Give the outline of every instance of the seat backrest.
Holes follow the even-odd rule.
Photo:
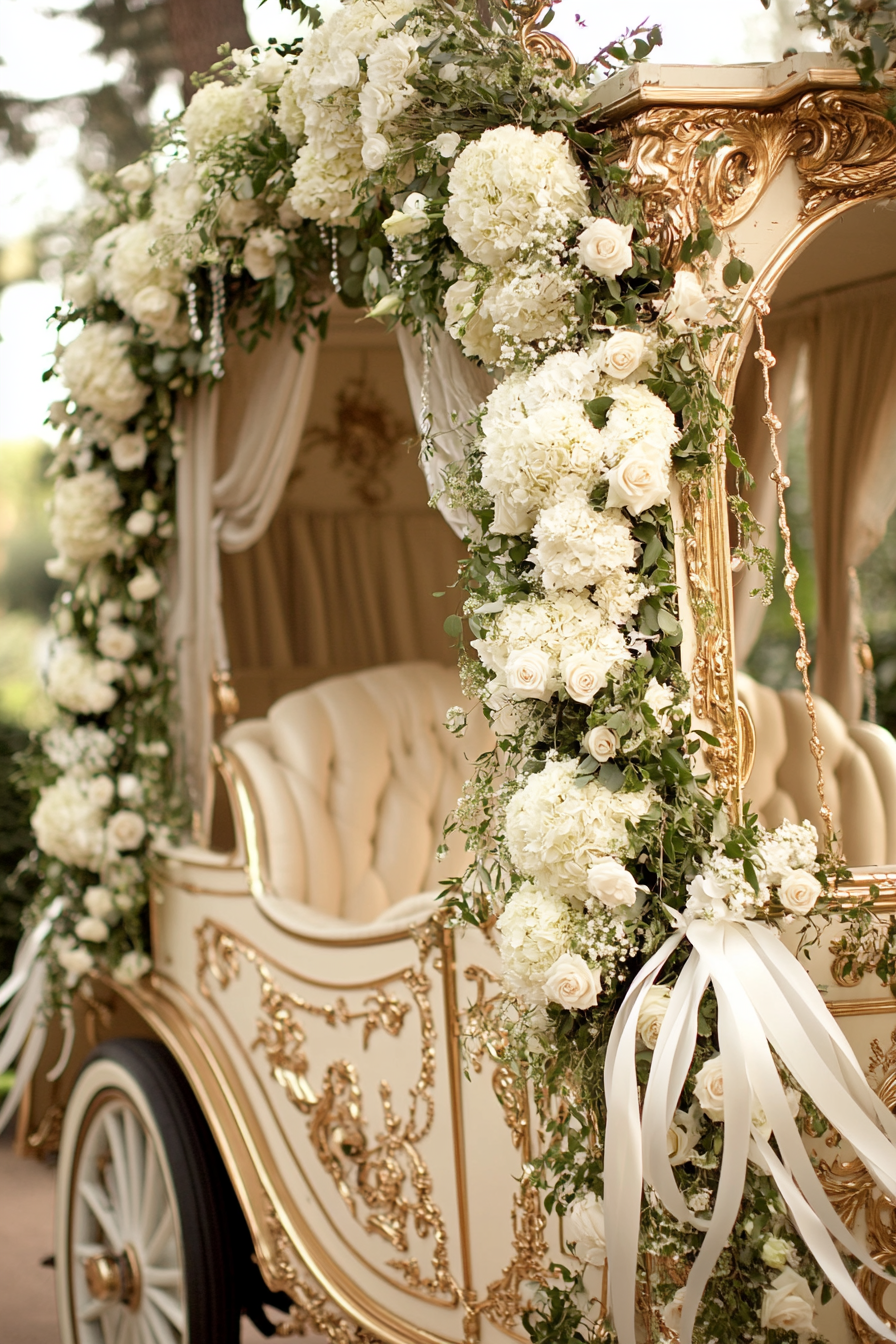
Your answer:
[[[832,811],[835,829],[841,835],[846,862],[859,867],[896,863],[896,739],[881,726],[860,722],[848,725],[828,702],[815,696],[819,736],[823,744],[826,799]],[[799,690],[774,691],[742,673],[738,675],[738,695],[750,713],[756,732],[756,758],[744,792],[763,823],[772,829],[784,820],[800,821],[807,818],[819,826],[815,763],[809,747],[810,727],[803,695]]]
[[[443,726],[448,709],[463,702],[457,671],[431,663],[404,663],[332,678],[280,698],[264,718],[237,723],[222,740],[238,756],[252,783],[262,814],[272,884],[277,895],[356,922],[374,919],[398,900],[437,888],[441,879],[459,874],[465,866],[462,836],[449,836],[448,853],[441,863],[436,857],[445,819],[454,807],[478,755],[492,746],[492,736],[479,710],[472,711],[466,735],[458,739]]]

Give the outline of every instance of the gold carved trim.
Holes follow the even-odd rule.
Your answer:
[[[576,60],[570,49],[555,35],[540,30],[538,26],[543,14],[561,1],[559,0],[503,0],[504,6],[516,20],[518,40],[526,53],[536,59],[548,62],[559,62],[575,70]]]
[[[826,1005],[832,1016],[836,1018],[845,1017],[860,1017],[883,1013],[896,1012],[896,998],[892,994],[878,998],[826,1001]]]
[[[708,90],[700,107],[655,106],[619,123],[617,139],[634,188],[643,199],[649,229],[660,242],[667,260],[674,260],[683,237],[696,228],[700,207],[706,207],[718,231],[729,230],[749,214],[788,159],[793,158],[799,176],[803,221],[835,205],[896,194],[896,128],[884,115],[885,95],[874,92],[829,90],[807,93],[771,109],[722,106]],[[700,157],[700,145],[723,135],[731,141]]]

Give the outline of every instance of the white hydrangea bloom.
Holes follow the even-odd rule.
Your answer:
[[[88,407],[114,422],[124,422],[136,415],[144,404],[149,388],[137,379],[127,354],[131,332],[126,326],[97,322],[86,326],[65,349],[59,361],[60,373],[75,400],[83,407]]]
[[[107,712],[118,700],[118,691],[109,683],[125,670],[120,664],[96,659],[75,636],[57,640],[51,650],[47,675],[47,693],[60,706],[77,714],[99,714]]]
[[[506,810],[505,839],[513,866],[540,888],[583,902],[588,896],[587,881],[589,868],[603,857],[624,858],[631,855],[631,843],[625,823],[637,823],[659,799],[652,785],[639,792],[612,792],[595,779],[583,786],[574,783],[578,770],[577,760],[550,760],[541,772],[532,775],[512,798]]]
[[[552,966],[563,953],[568,951],[573,940],[574,920],[573,910],[564,898],[528,883],[511,897],[497,921],[504,983],[507,989],[524,1002],[535,1005],[544,1005],[548,1001],[543,986]]]
[[[88,775],[104,772],[108,762],[115,751],[115,745],[107,732],[90,725],[80,725],[73,729],[54,727],[44,733],[41,740],[43,749],[50,761],[62,770]]]
[[[123,505],[123,499],[113,478],[100,468],[72,477],[58,477],[54,483],[53,504],[50,522],[50,533],[53,544],[61,555],[81,565],[116,551],[121,537],[121,528],[111,515]]]
[[[496,499],[495,531],[516,535],[530,530],[539,511],[551,505],[559,496],[577,488],[588,494],[600,480],[604,464],[601,435],[576,402],[562,400],[547,402],[526,414],[525,406],[515,415],[492,416],[490,398],[483,424],[482,486]]]
[[[501,338],[495,334],[491,321],[483,316],[476,298],[478,286],[474,281],[460,280],[450,286],[445,294],[446,328],[453,338],[460,341],[466,354],[470,357],[479,359],[488,366],[497,364],[501,357],[502,345]]]
[[[572,221],[586,215],[588,206],[587,186],[571,156],[568,142],[557,131],[538,135],[530,129],[507,125],[489,130],[463,150],[454,163],[449,178],[450,199],[444,215],[447,229],[469,259],[492,268],[505,264],[529,243],[563,236]]]
[[[260,130],[267,115],[267,99],[265,94],[245,83],[229,86],[215,81],[196,90],[184,115],[183,124],[190,153],[194,159],[211,153],[224,139],[249,137]]]
[[[102,859],[104,844],[104,809],[89,797],[88,782],[71,774],[64,774],[53,784],[40,790],[40,798],[31,820],[37,842],[43,852],[68,864],[97,871]]]
[[[547,266],[537,261],[525,266],[510,267],[499,273],[485,291],[481,304],[481,316],[490,323],[496,334],[504,338],[508,348],[504,358],[511,359],[515,349],[520,345],[565,337],[578,323],[573,303],[579,287],[574,275],[568,268]]]
[[[355,206],[355,190],[368,171],[380,167],[390,146],[381,131],[416,95],[407,81],[416,68],[416,44],[409,33],[395,34],[391,26],[412,7],[407,0],[356,0],[333,11],[319,27],[307,35],[296,63],[288,71],[281,86],[277,123],[291,143],[301,146],[294,168],[295,185],[288,199],[298,215],[329,223],[345,220]],[[361,73],[361,59],[373,60],[373,77]]]
[[[570,492],[558,502],[540,513],[532,531],[537,543],[530,556],[546,588],[581,591],[633,566],[642,549],[631,533],[631,527],[620,510],[610,509],[598,513],[582,492]]]
[[[184,276],[180,268],[162,254],[159,232],[153,220],[142,220],[124,226],[115,231],[116,236],[109,257],[106,273],[107,291],[126,313],[138,320],[146,320],[139,312],[138,297],[146,290],[159,290],[168,296],[170,320],[166,323],[152,325],[168,326],[176,315],[179,305],[179,296],[184,284]]]
[[[544,686],[537,686],[533,692],[536,698],[547,698],[562,685],[568,662],[582,655],[588,655],[603,675],[604,685],[609,675],[618,676],[630,655],[624,636],[619,629],[606,621],[597,607],[586,595],[558,591],[545,597],[531,597],[507,607],[493,618],[488,618],[488,628],[481,638],[472,641],[485,667],[494,674],[496,686],[508,686],[508,665],[515,655],[536,653],[544,662]],[[526,691],[520,685],[516,694],[525,695]]]

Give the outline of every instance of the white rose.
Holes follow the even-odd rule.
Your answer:
[[[153,184],[154,176],[150,165],[144,161],[138,161],[125,166],[114,174],[124,190],[128,192],[146,192]]]
[[[83,308],[90,304],[96,296],[96,284],[94,278],[88,271],[70,273],[65,279],[63,289],[63,297],[76,308]]]
[[[633,259],[630,243],[633,230],[631,226],[621,226],[608,218],[599,218],[592,221],[579,236],[577,251],[582,264],[595,274],[602,277],[616,277],[632,266]]]
[[[142,785],[138,777],[131,773],[122,773],[117,780],[117,789],[119,797],[124,801],[142,801],[143,791]]]
[[[107,924],[101,919],[88,916],[81,919],[75,924],[75,935],[83,941],[92,942],[104,942],[108,939],[110,930]]]
[[[134,512],[128,519],[126,523],[126,529],[132,536],[143,538],[148,536],[154,531],[156,520],[154,514],[144,509],[140,509]]]
[[[97,636],[97,648],[104,658],[124,662],[128,661],[137,650],[138,643],[134,634],[129,628],[114,623],[110,623],[101,627]]]
[[[460,69],[454,62],[447,62],[441,67],[440,76],[442,80],[451,84],[457,81],[460,75]]]
[[[122,606],[119,601],[110,599],[102,602],[97,611],[97,624],[99,628],[120,620],[122,613]]]
[[[718,1122],[724,1120],[724,1083],[721,1056],[715,1056],[704,1064],[698,1072],[695,1079],[694,1095],[702,1110],[713,1120]]]
[[[677,1333],[681,1322],[686,1288],[682,1287],[677,1289],[673,1297],[662,1307],[661,1316],[664,1323],[671,1331]]]
[[[639,514],[669,498],[669,464],[656,454],[635,447],[608,473],[609,488],[607,507],[627,508],[632,513]]]
[[[638,891],[643,890],[624,866],[610,856],[599,858],[587,870],[586,886],[589,893],[609,908],[632,905],[637,898]]]
[[[113,979],[126,987],[135,983],[150,971],[152,965],[151,960],[144,952],[133,949],[124,954],[119,963],[112,972]]]
[[[365,167],[370,171],[376,171],[382,167],[385,162],[391,147],[389,142],[384,135],[377,133],[367,138],[362,147],[362,160]]]
[[[267,52],[262,60],[250,70],[248,82],[254,87],[267,90],[279,88],[283,81],[290,66],[286,59],[276,51],[271,50]]]
[[[785,1268],[772,1282],[772,1286],[764,1291],[761,1309],[760,1322],[762,1329],[790,1330],[798,1334],[816,1334],[815,1313],[815,1304],[810,1286],[806,1280],[790,1268]]]
[[[590,755],[600,762],[604,763],[614,758],[619,746],[619,740],[616,733],[605,725],[601,725],[589,730],[582,740],[582,746]]]
[[[432,144],[442,158],[447,159],[452,158],[456,153],[461,141],[461,136],[455,132],[444,132],[435,138]]]
[[[550,688],[551,668],[549,655],[540,649],[532,648],[525,650],[512,652],[506,661],[505,672],[508,690],[518,697],[533,698],[545,701],[550,699],[552,692]]]
[[[571,699],[583,704],[590,704],[596,694],[606,686],[607,678],[607,667],[605,662],[586,652],[573,655],[564,661],[562,672],[566,690]]]
[[[106,713],[116,702],[119,697],[104,675],[104,664],[89,653],[76,637],[67,637],[56,642],[51,651],[47,674],[47,690],[50,698],[63,707],[77,714],[93,714]]]
[[[286,242],[282,234],[273,229],[260,229],[250,232],[247,238],[243,254],[243,262],[253,279],[258,280],[270,277],[275,273],[277,257],[286,250]]]
[[[670,987],[653,985],[647,992],[642,1002],[638,1018],[637,1031],[646,1049],[655,1050],[660,1030],[668,1008],[671,991]]]
[[[606,1262],[606,1243],[605,1220],[603,1199],[590,1192],[570,1206],[566,1218],[568,1240],[575,1244],[577,1257],[590,1265],[601,1266]]]
[[[155,333],[163,332],[175,322],[180,306],[179,296],[157,285],[149,285],[137,292],[130,304],[131,315],[138,324],[148,327]]]
[[[59,963],[67,973],[66,982],[68,988],[73,988],[82,977],[90,971],[94,964],[93,956],[84,947],[71,946],[57,949],[57,956]]]
[[[286,199],[277,210],[277,217],[280,224],[287,229],[294,229],[302,222],[303,216],[298,213],[289,199]]]
[[[153,599],[161,590],[161,583],[153,570],[148,568],[142,568],[139,573],[127,584],[128,593],[134,601],[141,602]]]
[[[109,889],[100,885],[91,885],[86,888],[84,895],[84,904],[90,915],[97,920],[107,920],[110,915],[114,914],[116,908],[113,896]]]
[[[627,378],[637,370],[644,360],[646,344],[644,336],[639,332],[621,331],[616,333],[598,348],[598,357],[601,368],[610,376],[617,379]]]
[[[135,432],[121,435],[114,440],[111,446],[111,455],[114,466],[120,471],[128,471],[141,468],[145,463],[148,451],[148,445],[143,435]]]
[[[693,1159],[700,1134],[701,1125],[697,1108],[693,1108],[688,1112],[680,1110],[675,1111],[673,1122],[667,1133],[667,1155],[672,1166],[681,1165]]]
[[[676,273],[673,287],[666,301],[664,315],[671,328],[681,334],[688,330],[688,321],[701,322],[708,316],[711,302],[705,296],[698,277],[692,272],[680,270]]]
[[[142,816],[134,811],[123,809],[111,815],[107,823],[106,834],[110,847],[118,852],[138,849],[146,834],[146,826]]]
[[[769,1237],[764,1242],[761,1251],[761,1259],[772,1268],[782,1269],[787,1263],[789,1255],[793,1249],[792,1243],[782,1238],[776,1237]]]
[[[152,667],[147,665],[140,665],[132,668],[132,674],[134,682],[138,689],[145,690],[149,688],[154,678],[154,673]]]
[[[558,957],[551,967],[543,987],[548,1000],[559,1004],[567,1010],[592,1008],[597,1002],[601,987],[600,975],[597,971],[590,968],[581,956],[567,952]]]
[[[415,235],[427,229],[429,221],[425,213],[409,213],[406,206],[405,211],[395,210],[383,223],[383,230],[390,238],[398,238]]]
[[[108,775],[100,775],[91,779],[87,785],[86,793],[89,801],[93,806],[103,809],[109,806],[114,796],[115,788],[113,781]]]
[[[786,875],[780,885],[779,898],[782,905],[787,909],[799,914],[806,914],[813,909],[823,889],[819,880],[812,874],[804,870],[794,870]]]

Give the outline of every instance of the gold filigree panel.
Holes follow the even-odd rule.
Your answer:
[[[360,1008],[351,1009],[342,995],[323,1005],[283,988],[256,948],[208,919],[197,931],[198,949],[197,981],[201,992],[209,998],[213,980],[223,992],[240,976],[243,965],[250,967],[259,981],[259,1008],[252,1050],[263,1050],[270,1075],[305,1119],[311,1147],[352,1216],[367,1233],[384,1238],[401,1255],[386,1262],[414,1290],[454,1306],[463,1293],[450,1269],[444,1216],[434,1199],[432,1174],[419,1149],[434,1125],[435,1033],[430,996],[431,982],[426,968],[440,931],[435,922],[416,931],[419,962],[370,987]],[[363,1021],[362,1040],[365,1049],[373,1033],[381,1030],[393,1038],[401,1037],[407,1016],[417,1009],[419,1069],[406,1115],[399,1114],[389,1082],[380,1082],[381,1125],[371,1134],[357,1066],[343,1057],[328,1064],[317,1087],[312,1085],[306,1047],[308,1028],[313,1021],[330,1028]],[[425,1273],[409,1250],[411,1229],[421,1241],[432,1240],[431,1270]]]

